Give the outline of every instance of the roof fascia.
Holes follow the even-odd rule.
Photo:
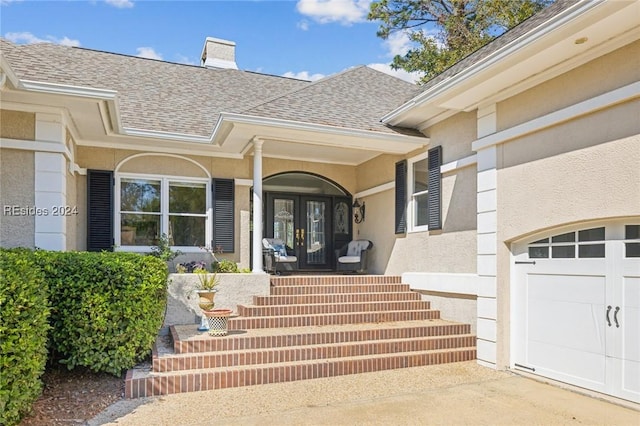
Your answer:
[[[19,87],[20,83],[19,79],[16,75],[11,66],[2,53],[0,51],[0,69],[1,75],[0,80],[0,88],[4,87],[7,81],[14,87]]]
[[[571,21],[603,4],[607,0],[595,0],[591,1],[582,1],[575,4],[534,28],[530,31],[458,73],[433,86],[381,118],[381,122],[390,125],[396,125],[402,121],[404,115],[414,109],[437,98],[446,97],[449,92],[463,82],[488,69],[518,51],[525,48],[535,45],[536,41],[549,34]]]
[[[428,144],[429,140],[427,137],[421,137],[372,131],[349,128],[343,128],[319,124],[264,117],[247,115],[235,113],[221,113],[219,122],[214,130],[214,138],[225,123],[236,124],[247,124],[261,126],[276,127],[286,129],[322,133],[334,136],[367,137],[365,138],[380,140],[389,140],[401,142],[412,142],[422,144]]]

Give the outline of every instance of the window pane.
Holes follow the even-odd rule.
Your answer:
[[[640,225],[625,225],[625,239],[640,239]]]
[[[578,241],[605,241],[605,227],[600,228],[596,228],[584,230],[579,231],[578,236]]]
[[[625,243],[626,253],[626,257],[629,258],[633,258],[640,257],[640,243]]]
[[[552,258],[575,258],[575,247],[576,246],[573,245],[569,246],[556,246],[552,247]]]
[[[428,189],[427,185],[428,179],[428,175],[427,158],[414,163],[413,166],[413,175],[414,189],[414,193],[425,191]]]
[[[548,245],[543,247],[529,247],[529,258],[548,258],[549,256],[549,249]]]
[[[580,245],[578,249],[579,254],[578,257],[581,258],[605,258],[605,244],[589,244],[587,245]]]
[[[423,226],[428,224],[428,194],[423,194],[414,197],[415,203],[415,222],[414,226]]]
[[[552,241],[553,243],[562,242],[574,242],[575,240],[575,232],[571,232],[552,237]]]
[[[121,179],[121,211],[138,212],[160,212],[160,182],[156,181],[137,179]]]
[[[204,214],[206,211],[206,183],[192,183],[170,182],[169,189],[169,213],[185,213]]]
[[[537,244],[548,243],[549,241],[549,239],[547,238],[542,239],[537,241],[535,241],[530,244]]]
[[[171,245],[182,246],[205,247],[205,217],[181,216],[170,216],[169,218],[171,234]]]
[[[121,246],[128,246],[133,245],[148,246],[155,245],[160,235],[160,215],[148,214],[121,214]]]

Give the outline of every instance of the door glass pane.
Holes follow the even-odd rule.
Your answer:
[[[640,225],[625,225],[625,239],[640,239]]]
[[[325,209],[326,203],[321,201],[306,201],[307,220],[305,242],[307,264],[316,265],[326,264],[326,246],[325,223]]]
[[[580,245],[578,248],[578,258],[605,258],[605,243],[602,244],[592,244]]]
[[[571,232],[552,237],[552,241],[553,243],[562,242],[574,242],[575,240],[575,232]]]
[[[575,258],[575,245],[571,245],[567,246],[553,246],[552,249],[552,258]]]
[[[294,249],[294,201],[287,199],[274,199],[273,238],[282,240],[290,248]]]
[[[529,258],[548,258],[549,256],[549,247],[547,246],[541,246],[537,247],[533,246],[528,248],[529,256]]]
[[[337,202],[334,208],[334,234],[349,234],[349,208],[346,202]]]

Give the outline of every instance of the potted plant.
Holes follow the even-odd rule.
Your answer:
[[[193,271],[198,275],[199,283],[196,291],[199,298],[199,307],[204,311],[209,311],[214,309],[214,296],[217,291],[216,287],[219,281],[216,273],[209,273],[205,268],[198,268]]]

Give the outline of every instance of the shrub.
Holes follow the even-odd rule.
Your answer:
[[[5,425],[17,424],[23,415],[29,412],[32,404],[40,395],[42,388],[41,376],[44,371],[47,359],[47,341],[49,308],[47,298],[47,286],[42,272],[33,261],[32,253],[27,250],[0,250],[0,424]]]
[[[166,285],[168,272],[166,263],[159,258],[130,253],[50,252],[36,251],[36,258],[50,286],[52,311],[50,341],[52,358],[72,369],[77,366],[84,366],[95,372],[105,372],[118,375],[124,370],[132,367],[148,354],[161,326],[166,306]]]
[[[219,273],[239,273],[240,271],[236,263],[229,260],[222,260],[215,263],[214,264],[214,272]]]

